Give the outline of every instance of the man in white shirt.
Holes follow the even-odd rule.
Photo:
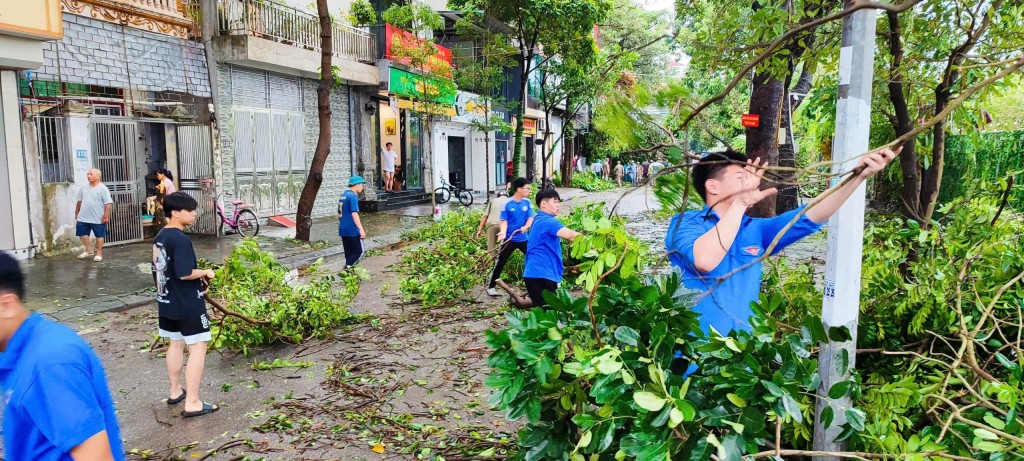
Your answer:
[[[102,252],[104,240],[107,235],[107,227],[112,209],[113,200],[108,189],[101,181],[101,171],[97,169],[90,169],[87,174],[88,184],[80,189],[77,194],[75,211],[76,225],[76,235],[80,238],[86,250],[77,256],[80,260],[93,256],[94,261],[98,262],[103,260]],[[95,248],[95,254],[90,238],[90,234],[96,237]]]
[[[382,150],[382,167],[384,182],[384,191],[387,192],[393,191],[393,185],[395,173],[395,164],[398,154],[393,149],[393,145],[391,142],[387,142],[384,150]]]

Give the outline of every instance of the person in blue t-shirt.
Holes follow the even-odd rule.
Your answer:
[[[363,192],[365,181],[361,176],[352,176],[349,181],[347,190],[342,193],[338,203],[339,235],[342,241],[346,260],[346,266],[352,266],[360,259],[363,253],[363,240],[367,237],[359,216],[359,195]]]
[[[534,211],[528,197],[531,191],[531,184],[524,178],[516,178],[511,185],[512,196],[501,211],[497,241],[501,242],[500,249],[490,276],[487,292],[489,296],[499,296],[496,286],[504,267],[514,251],[519,251],[526,255],[528,234],[534,219]]]
[[[86,460],[125,460],[120,431],[103,366],[88,344],[71,329],[45,319],[40,314],[31,314],[23,304],[25,292],[24,277],[16,260],[6,253],[0,251],[0,403],[4,451],[4,457],[9,460],[55,461]]]
[[[776,253],[802,238],[815,232],[828,220],[865,180],[881,171],[899,152],[883,147],[862,157],[855,172],[856,177],[809,208],[803,207],[772,218],[752,218],[745,215],[748,209],[765,198],[778,193],[775,188],[760,190],[759,186],[766,167],[760,160],[748,160],[744,154],[732,151],[708,154],[692,167],[692,181],[696,190],[707,205],[703,210],[686,211],[672,218],[666,239],[670,262],[682,272],[684,286],[703,292],[693,310],[699,314],[701,331],[710,334],[711,328],[723,336],[734,330],[749,331],[752,312],[750,305],[758,299],[762,274],[761,257],[779,233],[785,232],[772,251]]]
[[[560,210],[560,197],[555,189],[540,190],[536,196],[538,211],[530,232],[523,277],[533,307],[539,307],[545,304],[541,293],[547,291],[555,292],[562,280],[564,269],[560,239],[573,240],[581,234],[564,226],[562,222],[556,218]]]

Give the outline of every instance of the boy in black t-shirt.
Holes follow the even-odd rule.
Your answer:
[[[203,372],[208,343],[211,339],[210,324],[206,314],[202,279],[214,279],[214,271],[197,269],[195,253],[191,241],[182,230],[195,222],[197,202],[186,193],[178,192],[166,196],[163,204],[168,223],[154,239],[153,252],[153,273],[156,284],[159,319],[159,336],[170,339],[170,346],[166,356],[166,361],[170,384],[168,404],[173,405],[184,401],[183,417],[201,416],[219,410],[218,406],[203,402],[199,398],[199,385]],[[180,386],[180,376],[184,358],[184,349],[187,344],[189,349],[189,359],[185,372],[185,387]]]

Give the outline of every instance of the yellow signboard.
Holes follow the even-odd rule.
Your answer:
[[[523,117],[523,135],[537,135],[537,120]]]
[[[63,29],[61,13],[60,0],[33,0],[28,2],[10,1],[0,2],[0,34],[12,35],[43,40],[63,39]]]
[[[451,117],[456,115],[456,111],[454,107],[440,103],[433,103],[415,102],[410,100],[399,98],[398,101],[398,107],[401,109],[408,109],[413,111],[435,115],[443,115]]]

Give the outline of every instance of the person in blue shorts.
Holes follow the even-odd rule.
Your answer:
[[[24,276],[16,260],[7,253],[0,252],[0,406],[2,410],[3,456],[9,460],[56,461],[79,460],[125,460],[120,431],[103,366],[89,345],[71,329],[30,312],[23,304],[25,293]]]
[[[545,291],[556,292],[562,280],[564,269],[562,256],[561,239],[572,241],[581,234],[567,227],[555,217],[560,213],[560,197],[555,189],[544,189],[537,193],[536,200],[538,210],[531,229],[528,243],[523,277],[533,307],[539,307],[545,304],[542,295]]]
[[[751,303],[757,301],[761,285],[762,267],[760,260],[778,234],[783,233],[778,243],[772,250],[773,255],[804,237],[817,232],[865,180],[879,172],[895,158],[899,151],[883,148],[862,157],[858,165],[855,178],[839,189],[822,198],[814,207],[801,207],[772,218],[753,218],[745,215],[748,209],[765,198],[778,193],[775,188],[761,190],[759,186],[766,167],[760,160],[750,160],[741,153],[731,151],[709,154],[697,162],[692,169],[692,179],[695,189],[707,205],[703,209],[684,212],[672,218],[666,238],[666,245],[670,262],[681,272],[685,286],[702,292],[693,310],[699,315],[701,330],[708,335],[712,329],[723,336],[733,331],[750,331]]]
[[[491,296],[499,296],[496,286],[504,267],[514,251],[521,251],[525,256],[527,249],[528,233],[533,222],[535,213],[528,197],[531,191],[531,184],[524,178],[517,178],[511,182],[512,196],[506,204],[500,215],[499,228],[497,239],[501,248],[490,275],[487,293]]]

